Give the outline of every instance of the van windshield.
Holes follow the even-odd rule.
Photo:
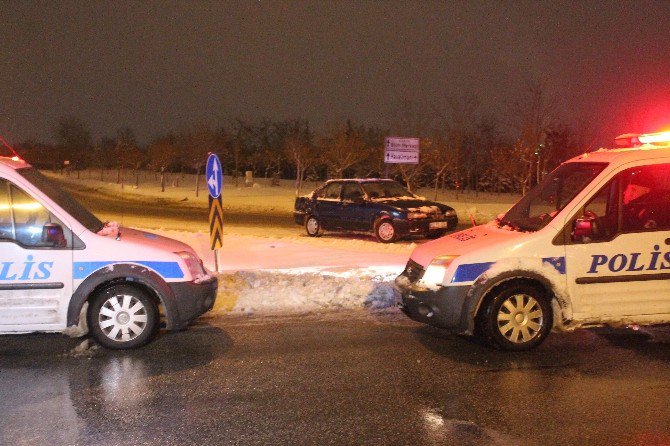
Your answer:
[[[72,197],[34,168],[28,166],[27,168],[17,169],[17,172],[38,188],[54,202],[75,219],[89,230],[93,232],[98,232],[103,226],[102,222]]]
[[[549,174],[538,184],[533,188],[497,222],[500,227],[507,226],[515,230],[535,232],[544,227],[587,185],[606,167],[608,163],[592,163],[580,162],[563,164]]]

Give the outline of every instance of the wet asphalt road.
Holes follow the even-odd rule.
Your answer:
[[[155,342],[140,350],[123,352],[94,349],[91,357],[74,357],[70,352],[80,341],[57,335],[0,336],[0,443],[8,445],[128,444],[341,445],[662,445],[670,442],[670,344],[641,332],[603,329],[551,335],[546,343],[531,353],[513,354],[493,351],[474,342],[391,315],[373,316],[358,313],[338,316],[270,319],[229,317],[203,319],[187,331],[161,335]]]

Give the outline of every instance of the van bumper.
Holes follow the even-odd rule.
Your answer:
[[[435,290],[424,289],[406,281],[396,279],[396,286],[401,293],[401,300],[396,304],[407,316],[416,321],[424,323],[460,334],[471,334],[473,323],[470,313],[471,307],[468,294],[471,286],[455,286],[441,287]]]
[[[185,328],[188,324],[201,315],[213,308],[216,298],[218,286],[218,280],[215,276],[209,279],[198,283],[192,282],[173,282],[168,284],[173,292],[177,313],[172,320],[169,328],[173,330],[179,330]]]

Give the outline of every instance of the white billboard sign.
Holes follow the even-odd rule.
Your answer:
[[[420,142],[419,138],[386,137],[385,142],[384,161],[388,164],[394,163],[397,164],[419,164],[419,148]]]

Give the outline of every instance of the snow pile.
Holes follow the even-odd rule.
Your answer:
[[[233,313],[256,314],[318,313],[322,311],[367,309],[372,310],[381,310],[393,307],[398,296],[392,281],[401,271],[403,267],[388,267],[386,268],[368,268],[356,270],[312,270],[306,269],[284,270],[242,271],[231,274],[223,274],[219,276],[219,294],[214,312],[218,313],[232,311]]]

